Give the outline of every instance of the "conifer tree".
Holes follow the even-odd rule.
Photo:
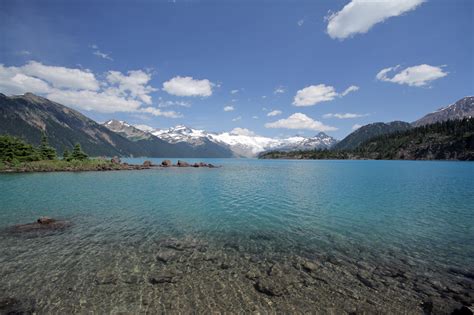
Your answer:
[[[82,151],[81,145],[78,143],[77,143],[74,148],[72,152],[72,159],[79,160],[84,160],[88,159],[88,155]]]

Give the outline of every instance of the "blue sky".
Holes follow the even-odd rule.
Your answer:
[[[321,131],[341,139],[359,125],[377,121],[405,120],[412,121],[431,111],[474,93],[473,31],[474,2],[469,0],[403,0],[371,6],[359,0],[329,1],[189,1],[19,1],[5,0],[0,5],[0,93],[15,94],[32,91],[73,107],[97,121],[103,121],[113,118],[160,128],[182,124],[211,131],[229,131],[238,127],[266,136],[311,135]]]

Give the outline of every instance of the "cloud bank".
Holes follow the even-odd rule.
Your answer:
[[[157,90],[150,86],[151,75],[145,71],[139,70],[130,71],[125,74],[117,71],[110,71],[106,73],[105,79],[99,80],[93,72],[87,69],[80,69],[46,65],[36,61],[30,61],[24,65],[17,67],[13,66],[9,67],[0,64],[0,90],[4,93],[12,95],[30,92],[44,96],[53,101],[72,107],[89,111],[94,111],[104,113],[124,112],[147,113],[153,115],[173,118],[180,117],[180,114],[172,111],[162,111],[157,108],[151,107],[152,101],[150,93]]]

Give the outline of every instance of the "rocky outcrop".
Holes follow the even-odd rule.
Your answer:
[[[143,166],[146,167],[152,167],[153,165],[153,163],[151,161],[147,160],[143,162]]]
[[[62,230],[72,225],[69,221],[59,220],[43,216],[36,220],[36,222],[32,223],[22,224],[18,225],[8,228],[8,232],[16,234],[17,233],[27,233],[36,232],[51,231]]]

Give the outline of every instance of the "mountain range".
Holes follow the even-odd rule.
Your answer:
[[[389,123],[375,123],[364,126],[356,130],[340,142],[322,132],[312,137],[295,136],[286,138],[274,138],[259,136],[243,129],[235,129],[231,132],[214,133],[181,125],[166,129],[152,129],[132,125],[124,121],[110,120],[101,125],[75,110],[31,93],[15,96],[6,96],[0,93],[0,134],[8,134],[20,137],[33,144],[39,144],[42,132],[47,134],[50,144],[61,153],[66,148],[70,148],[76,143],[80,143],[86,153],[93,156],[115,156],[184,157],[214,157],[218,158],[235,157],[255,157],[264,152],[271,151],[299,151],[319,149],[351,150],[374,137],[408,130],[411,128],[443,121],[474,116],[474,96],[466,97],[451,105],[431,113],[412,123],[397,121]]]
[[[330,148],[338,141],[322,132],[312,137],[305,137],[297,136],[286,138],[274,138],[264,137],[237,131],[231,132],[215,133],[197,129],[194,129],[181,125],[167,129],[145,129],[141,130],[137,127],[132,126],[126,122],[122,121],[110,120],[103,124],[107,128],[131,140],[138,138],[149,138],[156,137],[170,144],[186,144],[196,148],[214,145],[231,150],[236,157],[254,157],[262,152],[270,150],[286,150],[325,149]]]

